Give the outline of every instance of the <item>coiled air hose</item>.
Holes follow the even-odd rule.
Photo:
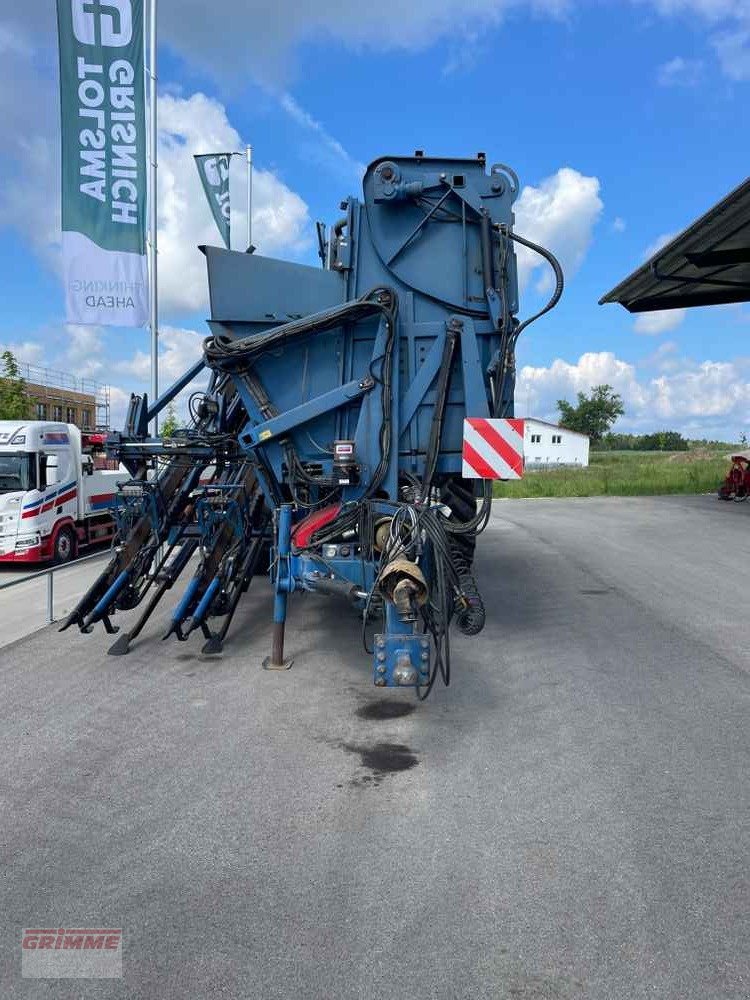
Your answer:
[[[456,599],[454,606],[454,616],[457,628],[464,634],[471,636],[479,634],[484,627],[486,618],[485,608],[476,582],[464,553],[463,546],[459,543],[459,539],[450,538],[449,541],[453,565],[458,577],[460,594]]]

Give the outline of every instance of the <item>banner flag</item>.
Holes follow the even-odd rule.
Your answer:
[[[144,64],[144,0],[57,0],[60,70],[62,163],[62,243],[67,322],[142,327],[149,319],[148,282],[146,254],[146,202],[147,194]]]
[[[201,181],[215,221],[227,249],[231,249],[230,240],[230,209],[229,170],[232,153],[198,155],[194,157]]]

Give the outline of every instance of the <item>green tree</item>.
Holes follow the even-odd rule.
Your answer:
[[[647,451],[687,451],[689,446],[687,441],[678,432],[672,431],[663,431],[645,435],[641,440],[641,449]]]
[[[598,444],[598,450],[639,451],[687,451],[690,446],[690,442],[683,438],[679,432],[667,430],[644,435],[639,435],[608,432]]]
[[[558,400],[557,407],[560,413],[560,426],[588,435],[592,443],[598,443],[618,418],[625,413],[621,398],[608,383],[597,386],[593,386],[589,395],[582,392],[577,393],[578,405],[574,406],[566,400]]]
[[[174,436],[175,432],[179,429],[180,425],[178,421],[174,402],[169,402],[167,409],[166,417],[161,427],[161,434],[163,438],[170,438]]]
[[[3,371],[0,377],[0,419],[26,419],[30,416],[31,404],[26,391],[26,384],[20,373],[19,365],[11,351],[6,349],[0,356]]]

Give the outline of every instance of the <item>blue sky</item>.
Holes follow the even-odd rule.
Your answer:
[[[230,0],[214,6],[195,0],[160,0],[160,255],[164,378],[176,376],[199,352],[207,310],[203,260],[194,245],[217,239],[193,169],[192,154],[252,142],[256,161],[254,239],[261,252],[316,263],[312,223],[334,218],[340,197],[358,191],[361,165],[384,153],[474,154],[479,150],[517,170],[524,188],[518,207],[518,230],[551,246],[567,267],[567,292],[556,311],[529,329],[519,347],[518,411],[553,417],[556,399],[605,380],[616,385],[626,402],[622,430],[679,429],[691,436],[733,439],[750,430],[750,309],[742,307],[659,314],[637,321],[618,306],[598,307],[598,298],[641,262],[662,237],[678,232],[748,174],[748,97],[750,93],[750,2],[746,0],[579,0],[426,0],[404,9],[358,9],[342,0],[312,6],[302,0],[280,0],[275,4]],[[59,138],[54,3],[0,12],[0,127],[7,138],[0,156],[0,272],[5,276],[0,342],[13,347],[22,360],[50,364],[111,383],[117,418],[130,391],[143,391],[148,368],[148,331],[65,326],[59,273]],[[543,297],[543,272],[523,267],[522,315],[537,308]],[[233,177],[234,227],[239,242],[245,224],[240,161]]]

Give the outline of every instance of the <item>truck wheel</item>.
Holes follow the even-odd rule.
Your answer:
[[[56,564],[63,564],[71,561],[75,554],[75,542],[72,530],[68,527],[63,527],[58,533],[55,539],[53,550],[53,559]]]

